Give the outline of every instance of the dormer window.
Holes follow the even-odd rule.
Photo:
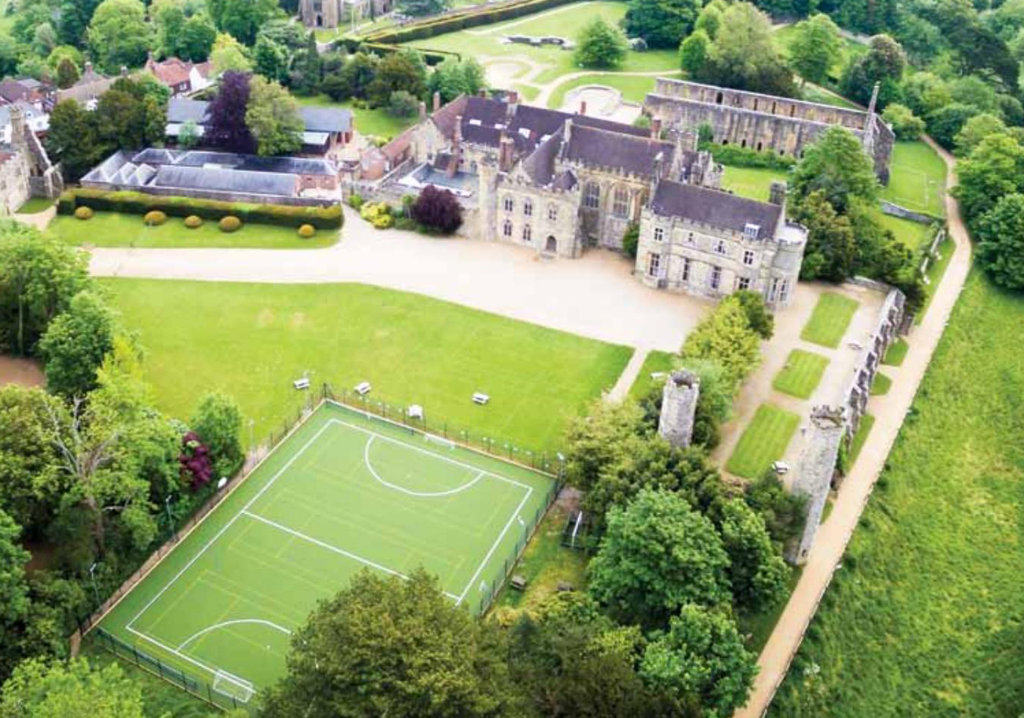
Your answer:
[[[475,126],[482,126],[482,122],[478,119],[474,118],[468,121],[468,124]]]
[[[756,224],[750,223],[746,223],[744,230],[744,238],[750,240],[757,240],[760,230],[760,226]]]

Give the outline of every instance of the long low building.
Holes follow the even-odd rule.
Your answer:
[[[157,195],[194,197],[230,201],[303,205],[321,205],[340,201],[340,191],[337,167],[330,160],[313,158],[271,157],[194,150],[189,151],[150,148],[135,153],[119,151],[89,172],[81,181],[83,187],[110,190],[131,190]]]

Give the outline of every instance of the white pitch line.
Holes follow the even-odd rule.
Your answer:
[[[391,483],[382,478],[373,467],[369,455],[370,446],[377,437],[372,436],[367,439],[364,449],[364,462],[368,471],[381,484],[389,488],[411,496],[425,498],[431,498],[449,496],[467,490],[478,482],[486,475],[486,472],[480,471],[475,478],[468,482],[447,491],[431,492],[416,492]]]
[[[530,487],[525,487],[528,491],[519,504],[502,531],[467,584],[464,590],[457,600],[456,605],[460,604],[481,572],[508,531],[513,522],[518,516],[523,507],[532,494],[533,489]]]
[[[256,624],[268,626],[288,635],[292,635],[292,631],[270,621],[262,619],[235,619],[214,624],[203,629],[195,633],[180,644],[176,650],[180,651],[187,645],[196,639],[214,630],[237,624]]]
[[[261,516],[245,510],[245,515],[253,519],[264,523],[308,542],[352,559],[358,562],[408,581],[408,576],[399,572],[317,539]],[[459,596],[445,592],[448,597],[458,600]]]

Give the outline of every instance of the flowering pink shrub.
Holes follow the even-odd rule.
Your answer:
[[[182,438],[182,452],[179,458],[182,480],[188,482],[191,489],[195,491],[209,483],[213,475],[211,460],[207,446],[201,442],[197,434],[189,431]]]

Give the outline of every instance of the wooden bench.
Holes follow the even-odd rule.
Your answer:
[[[301,378],[293,381],[293,385],[296,390],[305,390],[310,388],[310,382],[308,378]]]
[[[371,391],[372,387],[370,383],[365,380],[354,387],[354,391],[360,395],[363,396],[367,394]]]
[[[486,405],[490,399],[489,395],[479,392],[473,393],[472,400],[473,402],[479,405]]]

